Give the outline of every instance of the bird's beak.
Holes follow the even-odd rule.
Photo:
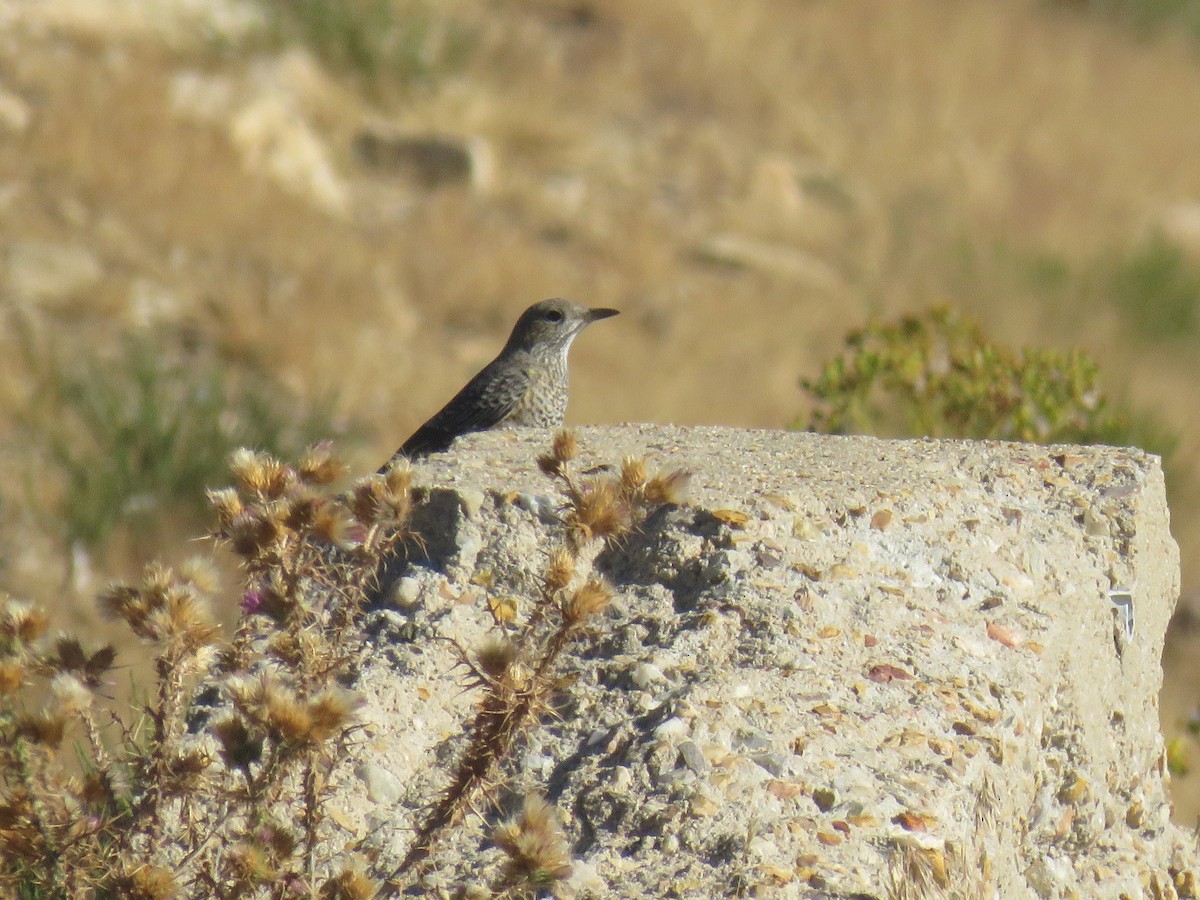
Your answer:
[[[619,315],[619,310],[608,308],[590,308],[585,315],[585,320],[589,323],[614,316]]]

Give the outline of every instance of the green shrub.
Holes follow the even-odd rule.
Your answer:
[[[1111,406],[1098,385],[1098,366],[1082,352],[1027,349],[1017,352],[986,341],[977,324],[941,307],[890,324],[873,324],[846,337],[846,351],[828,363],[816,379],[801,382],[814,407],[806,429],[830,433],[868,433],[891,437],[931,436],[1030,441],[1127,444],[1140,442],[1155,453],[1170,454],[1175,438],[1151,418],[1132,416]]]
[[[1182,251],[1160,234],[1154,234],[1116,263],[1107,279],[1107,290],[1123,316],[1141,336],[1154,341],[1195,335],[1200,324],[1200,272],[1191,265]]]
[[[43,504],[48,492],[54,497],[45,508],[52,523],[68,544],[98,548],[118,524],[143,525],[156,520],[166,508],[200,512],[205,488],[225,477],[229,452],[244,445],[280,454],[294,453],[311,442],[333,434],[329,401],[305,408],[283,386],[256,368],[231,364],[212,355],[186,352],[152,335],[126,336],[112,355],[95,350],[73,355],[26,346],[26,361],[36,383],[35,401],[24,414],[22,425],[29,447],[37,453],[30,479],[37,506]],[[51,491],[40,489],[47,480]]]
[[[1148,33],[1163,27],[1178,27],[1200,37],[1200,2],[1196,0],[1074,0],[1070,4],[1057,0],[1056,6],[1071,6],[1106,16],[1125,23],[1142,33]]]
[[[309,48],[327,65],[375,80],[388,80],[409,83],[426,81],[442,73],[460,68],[469,54],[473,41],[472,33],[465,25],[434,12],[435,7],[413,2],[400,3],[395,0],[261,0],[275,37],[281,41],[295,41]]]

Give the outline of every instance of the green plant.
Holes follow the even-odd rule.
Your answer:
[[[1200,323],[1200,274],[1180,249],[1157,232],[1134,248],[1127,257],[1119,259],[1106,279],[1108,291],[1120,311],[1141,336],[1155,341],[1195,335]]]
[[[1069,3],[1058,0],[1057,6],[1071,5],[1124,22],[1141,33],[1148,33],[1163,27],[1179,27],[1196,36],[1200,36],[1200,3],[1195,0],[1073,0]]]
[[[309,48],[328,65],[372,79],[397,81],[404,84],[427,80],[441,73],[462,67],[472,46],[472,33],[462,24],[439,13],[426,4],[393,0],[262,0],[277,39],[298,41]]]
[[[71,356],[26,344],[26,363],[37,385],[36,400],[22,416],[25,435],[38,452],[31,483],[38,486],[46,475],[56,488],[57,501],[49,503],[51,521],[68,544],[100,547],[118,524],[142,525],[156,520],[164,509],[200,511],[204,488],[223,478],[231,450],[246,444],[280,454],[293,454],[306,444],[332,434],[331,403],[323,402],[305,408],[274,380],[258,369],[229,364],[211,355],[189,353],[149,335],[127,335],[111,355],[95,349]]]
[[[1149,419],[1132,417],[1114,409],[1100,390],[1097,364],[1079,351],[1027,350],[1016,352],[987,341],[976,324],[949,310],[938,307],[920,316],[910,316],[890,324],[873,324],[846,337],[846,351],[828,363],[816,379],[801,382],[814,405],[807,429],[832,433],[869,433],[892,437],[927,436],[1031,441],[1035,442],[1130,443],[1138,439],[1150,442],[1148,449],[1167,454],[1174,447],[1170,434]]]

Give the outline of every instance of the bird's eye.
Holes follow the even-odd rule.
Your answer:
[[[562,322],[564,318],[564,313],[559,310],[549,310],[544,315],[544,320],[554,323]]]

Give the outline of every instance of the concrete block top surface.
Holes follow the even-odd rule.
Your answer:
[[[618,596],[602,627],[575,649],[572,697],[557,718],[532,731],[509,777],[512,796],[534,788],[552,796],[574,838],[577,864],[570,888],[578,896],[726,896],[731,875],[789,896],[1135,897],[1148,885],[1194,880],[1195,845],[1172,825],[1157,708],[1162,640],[1178,591],[1178,566],[1158,459],[1137,449],[948,441],[892,441],[771,431],[631,425],[577,430],[580,472],[641,456],[652,471],[688,470],[687,498],[595,556],[593,563]],[[468,646],[490,634],[489,596],[529,596],[555,535],[556,489],[535,465],[552,433],[516,429],[469,436],[414,469],[430,500],[425,522],[440,549],[436,560],[400,575],[390,616]],[[369,820],[384,853],[399,852],[422,791],[437,791],[472,699],[456,691],[449,642],[386,645],[362,679],[374,743],[346,797],[348,817]],[[412,803],[381,804],[377,783],[386,769]],[[479,876],[464,850],[445,882]]]

